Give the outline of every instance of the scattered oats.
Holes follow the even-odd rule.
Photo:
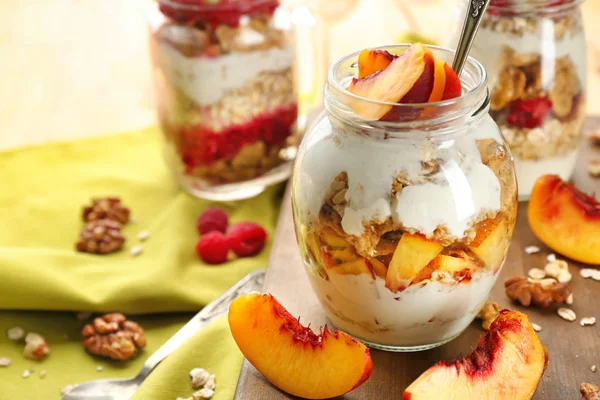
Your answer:
[[[207,382],[210,376],[209,372],[201,368],[195,368],[190,371],[190,376],[192,380],[192,386],[195,390],[196,389],[203,387]]]
[[[567,321],[572,322],[576,320],[577,319],[576,315],[574,311],[570,309],[561,307],[557,310],[557,314],[562,318]]]
[[[92,315],[92,313],[91,312],[81,311],[82,312],[78,312],[76,315],[77,320],[82,321],[88,320]]]
[[[590,368],[590,369],[592,372],[596,372],[597,371],[597,367],[596,365],[592,365]]]
[[[589,268],[584,268],[580,270],[580,276],[584,278],[585,279],[590,278],[594,275],[597,270]]]
[[[600,177],[600,160],[590,160],[588,164],[588,172],[590,176],[595,177]]]
[[[215,375],[213,374],[211,374],[208,379],[204,386],[205,389],[214,390],[216,386],[215,379]]]
[[[542,329],[543,328],[539,325],[535,323],[532,323],[532,326],[535,332],[540,332]]]
[[[24,372],[23,370],[22,377],[24,378],[28,378],[30,376],[30,372],[29,370],[25,370]]]
[[[553,262],[557,260],[556,257],[557,256],[553,253],[552,253],[548,255],[546,259],[547,259],[548,262]]]
[[[563,260],[555,260],[547,263],[544,269],[547,275],[556,279],[561,283],[567,283],[571,281],[572,277],[568,269],[568,263]]]
[[[16,341],[20,340],[24,337],[25,333],[23,328],[16,326],[11,328],[7,330],[7,335],[10,340]]]
[[[600,281],[600,270],[595,270],[595,271],[592,275],[591,277],[593,280]]]
[[[0,357],[0,367],[6,367],[10,366],[11,362],[11,359],[6,357]]]
[[[129,250],[130,256],[135,257],[141,254],[143,250],[142,246],[138,245],[133,247]]]
[[[97,366],[96,369],[97,372],[101,372],[103,369],[103,367],[101,366]]]
[[[214,396],[214,391],[209,389],[203,388],[205,389],[198,390],[197,392],[193,393],[193,395],[192,399],[195,400],[201,400],[210,399]]]
[[[529,277],[533,279],[540,280],[546,277],[546,274],[544,270],[537,268],[531,268],[528,273]]]
[[[28,369],[30,373],[34,373],[35,372],[35,368],[33,367],[31,367]]]
[[[537,281],[542,287],[542,288],[547,289],[549,288],[557,282],[554,278],[547,278]]]
[[[61,395],[65,395],[66,394],[76,387],[78,385],[72,385],[70,384],[60,389]]]
[[[150,232],[148,230],[144,230],[140,232],[139,232],[137,236],[138,240],[143,241],[147,240],[150,236]]]
[[[572,305],[574,300],[572,292],[567,298],[565,301],[566,304],[568,305]]]
[[[44,379],[46,377],[47,373],[45,370],[41,370],[39,373],[39,377],[42,379]]]
[[[572,276],[570,272],[568,271],[564,271],[564,270],[560,272],[557,278],[558,282],[561,283],[567,283],[571,281],[572,280]]]
[[[524,250],[526,254],[533,254],[538,253],[540,252],[540,248],[537,246],[531,245],[533,246],[526,246]]]
[[[129,222],[134,223],[132,224],[136,224],[138,223],[138,219],[134,217],[130,217]]]
[[[596,318],[594,317],[585,317],[587,318],[583,318],[580,320],[580,324],[582,327],[587,326],[591,326],[595,324],[596,322]]]

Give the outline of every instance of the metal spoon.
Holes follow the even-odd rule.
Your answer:
[[[232,301],[242,295],[261,290],[263,285],[265,271],[261,269],[247,275],[222,295],[206,306],[150,357],[145,363],[143,368],[136,377],[128,379],[108,379],[92,381],[77,385],[62,397],[62,400],[126,400],[130,398],[153,369],[165,358],[175,350],[186,340],[211,322],[227,312]]]
[[[469,0],[469,4],[465,19],[453,62],[452,68],[458,76],[460,76],[465,63],[476,35],[483,16],[491,0]]]

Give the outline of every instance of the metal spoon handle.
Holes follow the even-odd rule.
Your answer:
[[[175,350],[185,341],[194,334],[214,320],[227,312],[230,304],[234,300],[238,297],[249,293],[253,291],[260,291],[263,285],[265,273],[265,270],[257,270],[247,275],[222,295],[206,306],[172,337],[155,352],[146,362],[137,377],[143,380],[161,361]]]
[[[462,30],[452,67],[459,77],[460,76],[475,37],[484,14],[491,0],[468,0],[469,3]]]

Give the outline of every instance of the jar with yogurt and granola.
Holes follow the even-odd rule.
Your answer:
[[[533,185],[537,178],[544,174],[555,174],[566,180],[570,179],[575,167],[578,147],[582,139],[583,125],[586,109],[586,40],[579,6],[582,0],[492,0],[481,25],[470,54],[481,62],[488,71],[490,84],[492,88],[491,113],[508,143],[515,162],[520,200],[528,199]]]
[[[512,159],[497,126],[489,114],[489,95],[485,70],[479,62],[469,57],[460,80],[449,66],[455,53],[451,50],[414,44],[385,47],[353,54],[339,60],[330,70],[325,95],[326,110],[308,131],[300,147],[292,180],[292,197],[296,234],[305,268],[312,286],[326,313],[335,326],[373,347],[391,351],[415,351],[436,347],[457,337],[472,321],[488,297],[502,267],[515,224],[517,201],[517,187]]]
[[[291,172],[291,164],[296,148],[295,132],[297,113],[293,68],[295,61],[295,50],[290,15],[276,0],[158,0],[150,12],[150,44],[159,123],[164,137],[166,161],[182,186],[193,194],[206,199],[227,201],[249,197],[260,193],[266,186],[285,180]]]

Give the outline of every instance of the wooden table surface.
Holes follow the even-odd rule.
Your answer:
[[[525,308],[512,303],[504,294],[503,281],[510,276],[525,276],[529,269],[535,267],[543,268],[549,251],[533,234],[526,219],[526,204],[521,202],[515,232],[505,264],[490,299],[505,307],[521,310],[528,314],[531,320],[543,327],[538,336],[549,351],[549,364],[534,397],[535,400],[561,400],[580,399],[579,386],[584,381],[600,383],[600,372],[593,373],[589,367],[596,364],[600,369],[600,324],[589,327],[581,327],[578,322],[582,317],[595,317],[600,320],[600,282],[582,279],[578,272],[580,265],[570,261],[569,266],[573,276],[574,302],[572,306],[578,317],[577,322],[567,322],[556,315],[554,306],[548,309]],[[483,332],[479,322],[475,320],[459,338],[439,348],[417,353],[393,353],[371,350],[374,365],[372,377],[357,389],[342,397],[347,400],[399,399],[404,389],[425,370],[439,360],[450,360],[472,351]],[[294,316],[301,316],[302,323],[317,327],[328,322],[308,282],[295,240],[288,190],[281,213],[266,278],[264,291],[272,293]],[[235,400],[279,400],[293,398],[274,387],[255,370],[248,362],[244,361],[236,393]],[[583,191],[600,193],[600,180],[591,179],[586,172],[587,162],[591,157],[600,158],[600,148],[594,148],[586,141],[578,161],[575,182]],[[538,245],[542,250],[540,254],[528,255],[522,250],[529,245]],[[600,128],[600,117],[588,120],[586,132],[593,128]]]

